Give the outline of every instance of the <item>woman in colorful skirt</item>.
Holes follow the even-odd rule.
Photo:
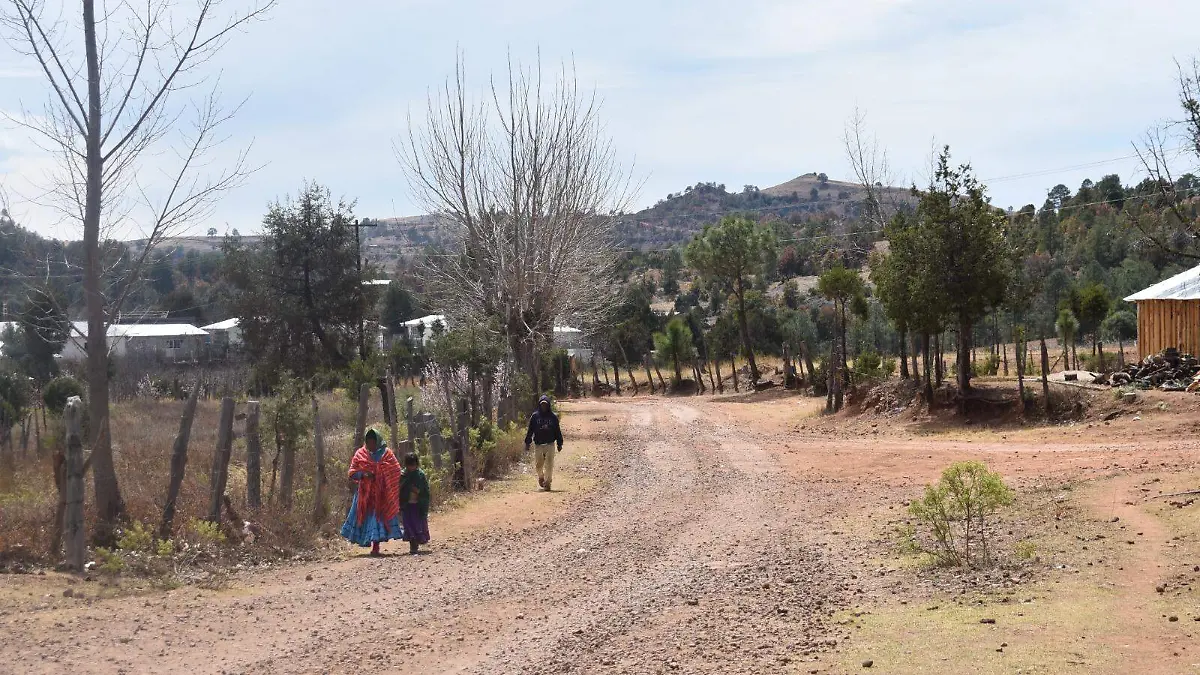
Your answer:
[[[401,476],[401,467],[392,451],[385,446],[379,433],[373,429],[366,432],[364,445],[356,451],[350,463],[349,478],[358,484],[349,513],[341,530],[341,536],[362,547],[371,546],[371,556],[378,556],[380,542],[403,538],[403,532],[399,520],[399,491]]]
[[[415,454],[408,454],[405,458],[405,465],[400,487],[401,509],[404,537],[409,543],[411,554],[417,555],[419,545],[428,543],[430,538],[428,527],[428,514],[430,503],[430,487],[426,476],[420,468],[419,457]]]

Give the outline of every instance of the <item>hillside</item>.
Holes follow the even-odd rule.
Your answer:
[[[676,245],[688,241],[705,226],[733,213],[745,212],[798,224],[811,220],[845,220],[857,217],[866,198],[865,190],[858,184],[828,180],[824,174],[808,173],[776,186],[761,189],[748,184],[739,192],[729,192],[723,184],[699,183],[680,192],[671,194],[653,206],[621,219],[617,227],[618,240],[622,246],[645,249]],[[888,197],[904,204],[915,203],[908,190],[887,187]]]

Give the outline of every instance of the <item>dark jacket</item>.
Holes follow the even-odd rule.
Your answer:
[[[527,434],[525,440],[526,445],[533,443],[540,445],[555,443],[560,450],[564,442],[558,418],[552,411],[543,411],[543,406],[539,405],[539,409],[530,416]]]

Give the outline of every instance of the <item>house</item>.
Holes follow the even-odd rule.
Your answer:
[[[430,315],[404,322],[403,327],[403,335],[411,344],[425,346],[434,336],[434,326],[440,324],[444,330],[449,327],[445,315]]]
[[[1188,354],[1200,354],[1200,265],[1160,282],[1125,298],[1125,301],[1136,303],[1138,324],[1137,337],[1139,357],[1143,358],[1159,353],[1168,348],[1175,348]]]
[[[568,326],[556,325],[553,329],[553,342],[556,347],[567,350],[568,356],[577,358],[584,362],[591,359],[593,353],[586,341],[583,332],[579,329]]]
[[[210,337],[208,344],[216,354],[224,354],[233,349],[239,349],[242,345],[242,334],[239,324],[239,319],[235,317],[201,327]]]
[[[172,361],[196,361],[205,354],[205,343],[210,338],[207,332],[190,324],[152,324],[113,324],[107,327],[106,335],[110,356],[117,358],[128,357]],[[71,332],[61,356],[64,360],[81,361],[86,359],[86,343],[88,327],[86,322],[73,322]]]

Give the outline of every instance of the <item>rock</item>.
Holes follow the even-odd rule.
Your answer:
[[[312,581],[313,579],[313,575],[311,574],[307,574],[305,578],[306,581]]]
[[[862,667],[865,668],[869,668],[873,667],[873,661],[871,660],[866,660],[862,662]]]
[[[74,597],[75,594],[73,590],[68,588],[62,592],[62,596],[66,598],[70,598]]]
[[[1170,622],[1178,622],[1180,617],[1173,615],[1168,618],[1169,623]]]
[[[996,619],[992,618],[982,618],[984,619],[980,619],[980,623],[983,624],[996,624]]]
[[[1165,585],[1161,585],[1156,586],[1156,592],[1160,594],[1165,593],[1166,588]]]

